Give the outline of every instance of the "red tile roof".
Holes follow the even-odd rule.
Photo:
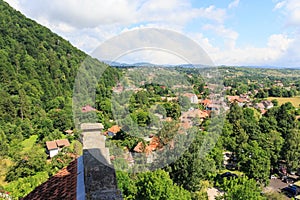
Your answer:
[[[51,141],[47,141],[46,144],[48,150],[58,149],[56,148],[60,147],[66,147],[70,146],[70,144],[68,140],[69,139],[61,139],[59,140]]]
[[[48,150],[58,149],[56,148],[58,148],[56,142],[54,141],[47,141],[46,144]]]
[[[135,146],[136,147],[132,150],[138,153],[140,153],[144,152],[144,150],[145,148],[143,143],[141,142],[140,142]]]
[[[77,159],[73,160],[68,166],[59,171],[58,173],[47,180],[47,181],[36,188],[30,193],[25,197],[24,196],[23,200],[56,200],[61,199],[72,200],[76,200],[76,196],[77,176]]]
[[[70,144],[68,140],[69,139],[59,139],[61,140],[56,140],[56,143],[58,147],[66,147],[70,146]]]
[[[262,110],[261,111],[262,115],[263,115],[268,111],[264,109]]]
[[[227,99],[228,97],[228,101],[232,102],[231,103],[236,101],[242,103],[246,101],[247,100],[238,96],[228,96]]]
[[[121,129],[118,125],[116,125],[112,126],[112,127],[108,129],[108,131],[114,133],[114,134],[118,133]]]
[[[152,138],[149,145],[147,146],[145,150],[147,154],[152,153],[150,152],[154,151],[159,147],[160,143],[160,139],[157,137],[152,137]]]
[[[181,119],[190,118],[194,118],[198,117],[202,119],[209,117],[209,114],[207,112],[197,109],[193,110],[190,110],[186,112],[182,113]]]
[[[82,107],[81,111],[84,112],[98,111],[96,109],[89,105],[85,105],[87,106]]]
[[[206,99],[201,102],[201,103],[205,105],[211,104],[212,102],[208,99]]]

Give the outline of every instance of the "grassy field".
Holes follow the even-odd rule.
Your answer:
[[[1,159],[0,162],[0,185],[4,186],[4,185],[8,184],[5,181],[5,177],[7,172],[9,168],[9,167],[13,165],[13,162],[9,159]],[[34,146],[36,141],[38,137],[37,135],[34,135],[29,138],[21,142],[21,144],[23,148],[21,151],[23,153],[27,152]],[[41,147],[41,151],[43,150]]]
[[[9,159],[1,159],[0,162],[0,187],[1,185],[3,186],[7,184],[5,181],[5,177],[7,172],[9,168],[9,167],[13,165],[13,162]]]
[[[268,100],[270,100],[277,99],[279,103],[279,105],[289,102],[290,102],[294,105],[292,106],[299,108],[300,106],[299,107],[300,101],[300,96],[296,97],[287,98],[281,97],[269,97]]]
[[[21,142],[21,143],[23,147],[23,151],[21,152],[26,152],[30,150],[34,145],[38,137],[37,135],[33,135],[31,136],[27,139]]]

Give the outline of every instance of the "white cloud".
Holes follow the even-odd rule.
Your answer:
[[[35,0],[34,2],[26,0],[6,0],[29,16],[36,19],[43,18],[47,19],[52,23],[64,23],[77,28],[92,28],[101,25],[128,25],[146,22],[162,22],[180,24],[184,24],[190,20],[198,17],[221,22],[223,21],[226,15],[226,11],[212,6],[200,8],[192,8],[190,1],[172,0],[163,1],[157,0],[146,0],[142,1],[136,0],[113,0],[107,1],[91,0],[87,1],[83,0]]]
[[[275,49],[282,52],[286,51],[291,43],[292,41],[293,43],[293,39],[288,38],[288,36],[281,34],[273,34],[275,35],[271,35],[269,38],[267,45],[270,48]]]
[[[91,0],[87,1],[83,0],[50,0],[37,0],[33,3],[27,0],[19,0],[19,4],[22,10],[30,16],[36,18],[43,17],[47,19],[52,22],[63,22],[75,27],[82,28],[91,27],[95,27],[99,25],[114,24],[123,24],[132,23],[136,19],[135,12],[138,2],[137,0],[117,0],[103,1]]]
[[[37,0],[33,1],[23,0],[6,0],[13,6],[18,9],[29,17],[48,27],[55,32],[70,40],[74,45],[88,52],[90,52],[101,42],[119,33],[123,30],[138,27],[151,27],[168,28],[173,30],[182,31],[187,23],[193,19],[202,20],[208,20],[214,23],[222,24],[226,18],[226,10],[212,6],[197,8],[193,8],[190,1],[174,0],[168,0],[164,1],[158,0],[113,0],[107,1],[91,0],[87,1],[83,0]]]
[[[225,48],[229,49],[233,49],[235,47],[236,41],[239,35],[237,32],[230,29],[224,27],[224,25],[216,25],[206,24],[208,25],[204,25],[203,28],[205,30],[211,30],[215,32],[216,34],[224,39],[224,44]]]
[[[216,62],[220,64],[223,62],[227,64],[238,65],[257,65],[276,64],[277,61],[281,60],[285,56],[287,51],[292,44],[293,40],[284,35],[280,34],[275,34],[270,36],[267,43],[265,47],[261,48],[250,46],[242,48],[235,48],[231,50],[224,49],[226,50],[219,52],[216,56]]]
[[[197,41],[215,62],[216,64],[251,65],[285,63],[300,63],[299,46],[300,48],[300,33],[296,33],[292,37],[284,34],[275,34],[270,36],[264,47],[260,48],[250,46],[238,47],[236,42],[240,34],[226,26],[227,11],[239,6],[240,0],[233,0],[226,9],[219,8],[213,5],[207,7],[193,8],[190,1],[174,0],[168,0],[164,1],[158,0],[113,0],[107,1],[91,0],[87,1],[81,0],[37,0],[33,1],[23,0],[6,0],[14,7],[24,13],[29,17],[34,19],[66,38],[79,48],[90,53],[102,42],[111,37],[125,31],[141,27],[147,27],[166,28],[182,32],[186,29],[186,24],[194,20],[207,23],[204,25],[200,25],[196,30],[200,29],[214,32],[218,39],[224,40],[224,45],[213,46],[212,41],[216,41],[214,37],[207,38],[208,36],[198,32],[185,33]],[[275,4],[274,11],[281,10],[286,18],[286,24],[293,26],[298,30],[300,25],[300,0],[284,0]],[[153,58],[159,57],[154,53],[148,55]],[[166,62],[170,58],[166,56],[163,61]]]
[[[275,6],[273,10],[277,10],[280,9],[285,6],[286,2],[287,1],[280,1],[282,2],[278,2]]]
[[[136,63],[143,62],[147,62],[155,64],[162,64],[160,65],[167,64],[187,64],[187,61],[186,61],[178,56],[175,55],[165,51],[151,50],[140,50],[142,51],[138,51],[127,54],[121,57],[117,60],[116,59],[117,62]],[[142,57],[142,61],[141,59]]]
[[[300,24],[300,1],[298,0],[284,0],[286,1],[282,1],[276,4],[273,10],[282,10],[286,19],[286,24],[289,26],[297,26],[297,28]]]
[[[19,3],[19,1],[17,0],[5,0],[6,2],[10,4],[10,6],[11,6],[16,9],[19,10],[21,9]]]
[[[238,7],[240,0],[235,0],[228,5],[228,9],[230,9]]]
[[[206,37],[201,33],[198,33],[194,34],[189,34],[188,36],[195,40],[203,49],[205,51],[208,53],[219,52],[220,50],[219,48],[214,46],[213,44],[212,46],[210,39]]]
[[[199,44],[208,54],[216,65],[226,64],[225,65],[261,65],[275,65],[280,64],[285,66],[289,65],[292,53],[295,55],[293,61],[300,60],[296,58],[296,54],[299,57],[293,49],[295,45],[295,40],[288,37],[288,36],[281,34],[277,34],[271,35],[266,43],[265,47],[257,48],[259,47],[250,46],[229,48],[220,48],[216,47],[211,44],[210,40],[201,34],[191,35]],[[298,43],[300,45],[300,39]]]

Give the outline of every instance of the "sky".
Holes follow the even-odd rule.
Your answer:
[[[300,67],[300,0],[294,0],[87,0],[5,0],[13,7],[20,11],[28,17],[49,28],[69,41],[75,46],[89,54],[105,41],[124,32],[145,27],[161,28],[176,31],[190,38],[200,45],[213,61],[217,65],[252,66]],[[166,57],[162,60],[166,63],[170,62]],[[158,53],[151,53],[158,59]],[[147,60],[139,60],[151,62],[151,58]]]

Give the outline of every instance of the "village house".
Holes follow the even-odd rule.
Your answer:
[[[249,102],[249,98],[248,95],[242,95],[238,96],[228,96],[227,99],[230,104],[235,103],[236,103],[241,107],[245,105],[245,103]]]
[[[194,110],[190,110],[186,112],[183,112],[180,118],[180,119],[183,123],[186,120],[191,120],[196,118],[200,118],[202,120],[208,117],[209,116],[207,112],[206,111],[202,111],[199,109],[192,109]]]
[[[196,95],[192,93],[186,93],[184,94],[183,95],[183,96],[188,97],[191,103],[194,104],[198,104],[198,99],[197,95]]]
[[[121,127],[117,126],[119,125],[116,125],[112,126],[112,127],[108,129],[106,134],[109,136],[113,136],[117,133],[121,131]]]
[[[145,148],[143,142],[140,142],[134,147],[133,151],[137,153],[141,153],[144,152]]]
[[[123,92],[124,88],[121,84],[116,85],[118,86],[112,88],[113,92],[118,93],[119,93]]]
[[[161,97],[161,100],[164,100],[162,101],[166,100],[167,102],[176,101],[178,100],[178,97]]]
[[[160,143],[160,142],[159,138],[154,136],[154,137],[151,138],[149,145],[144,145],[144,143],[143,142],[139,142],[135,147],[133,150],[133,151],[137,153],[141,153],[145,152],[147,156],[148,155],[150,154],[154,151],[159,147]]]
[[[187,129],[194,125],[197,125],[200,121],[202,122],[205,118],[209,117],[209,115],[207,111],[203,111],[198,109],[194,109],[186,112],[183,112],[180,118],[181,124],[180,124],[183,129]],[[197,122],[196,119],[197,119],[201,120]]]
[[[89,105],[85,105],[87,106],[83,106],[81,110],[81,112],[86,113],[87,112],[98,111],[96,109]]]
[[[47,152],[48,153],[50,158],[51,158],[57,155],[59,152],[60,151],[65,147],[69,147],[70,145],[69,141],[67,140],[69,139],[59,139],[61,140],[49,141],[46,142]]]
[[[284,85],[281,81],[277,80],[279,81],[274,81],[275,84],[272,86],[283,87],[284,87]]]
[[[263,100],[265,101],[261,101],[260,103],[256,103],[254,107],[259,110],[261,111],[269,109],[273,107],[274,106],[272,102],[267,100]]]
[[[207,105],[205,109],[205,110],[210,111],[219,111],[220,109],[220,105],[216,104],[212,104],[214,103]]]
[[[67,129],[69,130],[63,131],[69,135],[73,136],[74,134],[73,130]]]
[[[55,141],[47,141],[46,143],[47,151],[48,155],[49,153],[50,158],[54,157],[55,156],[59,153],[57,145]]]
[[[262,101],[261,104],[262,102],[265,107],[265,109],[270,109],[275,106],[273,104],[271,101],[265,100],[266,101]]]
[[[204,107],[205,107],[210,104],[212,103],[212,101],[208,99],[205,99],[200,102]]]
[[[262,110],[266,109],[265,108],[264,104],[262,103],[256,103],[254,107],[257,109]]]

